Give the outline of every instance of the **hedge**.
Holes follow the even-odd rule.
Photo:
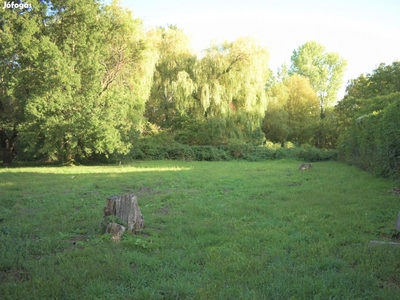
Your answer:
[[[400,179],[400,94],[396,93],[389,96],[384,97],[388,104],[383,110],[365,115],[354,120],[349,129],[341,136],[338,148],[339,152],[339,160],[344,161],[357,166],[378,176]]]
[[[291,158],[310,162],[330,160],[337,160],[337,151],[313,148],[288,148],[270,149],[263,146],[239,145],[213,146],[191,146],[180,144],[173,144],[169,146],[139,143],[132,148],[129,155],[130,159],[145,160],[172,160],[207,161],[225,161],[236,160],[255,161],[270,160],[286,158]]]

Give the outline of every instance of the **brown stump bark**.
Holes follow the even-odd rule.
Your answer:
[[[143,228],[144,222],[144,218],[142,214],[138,205],[137,198],[134,194],[127,194],[129,195],[115,196],[107,197],[106,206],[104,209],[104,217],[111,216],[111,215],[119,217],[123,222],[127,223],[128,227],[128,231],[134,233],[139,230]]]

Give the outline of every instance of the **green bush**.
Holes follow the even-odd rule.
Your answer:
[[[376,139],[377,145],[377,153],[376,157],[377,161],[378,171],[390,177],[400,177],[400,95],[397,101],[387,106],[382,112],[382,116],[380,120],[380,126],[377,128],[378,132]]]
[[[194,152],[192,147],[185,145],[178,144],[178,145],[168,147],[167,152],[167,159],[176,160],[193,160],[195,156]]]
[[[199,161],[219,161],[230,160],[229,158],[223,150],[219,148],[211,146],[192,146],[192,147],[194,154],[194,160]]]
[[[232,142],[225,146],[221,146],[221,150],[222,149],[233,159],[245,159],[249,154],[250,150],[252,147],[252,146],[245,144],[237,142]]]
[[[310,148],[311,149],[304,150],[300,153],[300,157],[305,161],[309,161],[313,162],[317,161],[336,160],[337,158],[337,151],[333,149],[327,150],[326,149]]]

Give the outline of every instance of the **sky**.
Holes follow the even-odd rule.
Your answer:
[[[155,26],[166,26],[170,24],[176,25],[190,37],[193,49],[198,54],[209,46],[212,41],[221,42],[226,40],[231,41],[244,36],[251,36],[258,40],[260,44],[266,48],[270,54],[269,66],[275,72],[284,63],[290,65],[290,58],[294,50],[308,41],[316,41],[325,46],[328,52],[335,52],[348,61],[347,71],[344,77],[343,86],[339,94],[339,99],[343,96],[345,87],[348,80],[356,78],[360,75],[370,73],[382,63],[389,64],[400,59],[400,0],[337,0],[333,1],[319,0],[235,0],[162,0],[121,0],[121,5],[133,11],[134,17],[142,19],[146,28],[150,29]]]

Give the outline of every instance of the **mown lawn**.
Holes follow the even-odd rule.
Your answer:
[[[115,166],[39,167],[0,168],[0,299],[272,299],[397,299],[400,293],[400,247],[391,245],[369,245],[370,240],[388,241],[393,239],[395,219],[400,208],[400,196],[391,191],[397,186],[396,182],[375,178],[355,168],[335,162],[316,162],[313,170],[297,171],[299,162],[292,160],[279,160],[260,162],[188,162],[166,161],[137,162],[129,165]],[[120,244],[111,243],[108,235],[102,235],[98,230],[107,196],[136,192],[145,222],[145,228],[138,236],[125,235]]]

